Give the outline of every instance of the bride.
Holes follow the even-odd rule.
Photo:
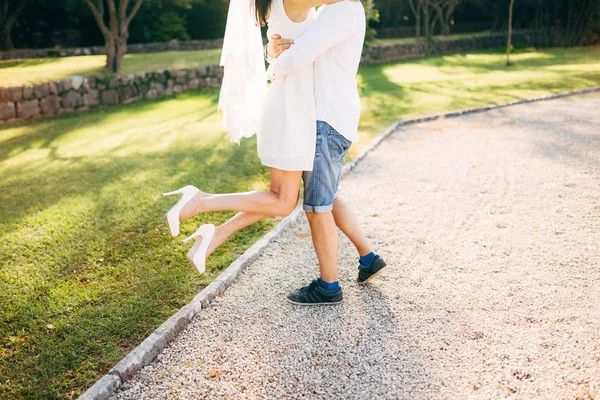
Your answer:
[[[262,164],[270,168],[271,174],[270,190],[228,194],[214,194],[203,192],[191,185],[162,195],[181,195],[180,199],[165,215],[166,223],[172,236],[178,236],[180,222],[203,212],[228,210],[239,212],[221,226],[205,224],[183,241],[196,240],[186,257],[201,273],[205,271],[205,260],[222,243],[236,231],[270,216],[287,216],[292,212],[298,201],[302,171],[312,171],[315,153],[316,127],[316,116],[313,89],[313,64],[302,67],[293,73],[277,79],[268,86],[264,60],[264,51],[260,27],[268,25],[267,36],[278,35],[292,40],[302,35],[316,19],[316,6],[333,3],[341,0],[231,0],[220,64],[224,67],[224,77],[219,100],[219,109],[223,111],[223,124],[231,134],[231,141],[239,144],[241,138],[257,134],[257,148]],[[288,40],[278,51],[284,50],[293,44]]]

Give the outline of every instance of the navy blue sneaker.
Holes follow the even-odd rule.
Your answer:
[[[373,259],[368,266],[363,266],[359,264],[358,271],[359,269],[357,282],[360,284],[364,284],[372,278],[379,274],[386,265],[385,261],[377,255]]]
[[[341,287],[331,292],[325,291],[321,286],[318,279],[315,279],[307,286],[297,290],[287,296],[288,301],[294,304],[303,305],[327,305],[340,304],[343,300],[343,296]]]

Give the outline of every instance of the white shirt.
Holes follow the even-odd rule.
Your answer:
[[[269,58],[270,65],[266,73],[271,81],[291,73],[305,65],[314,63],[314,90],[317,120],[325,121],[351,142],[358,142],[358,125],[360,117],[360,100],[357,87],[356,76],[360,62],[366,29],[365,11],[360,1],[343,1],[319,7],[317,21],[300,37],[295,40],[293,45],[276,59]]]

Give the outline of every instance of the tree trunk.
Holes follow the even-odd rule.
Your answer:
[[[113,72],[117,72],[120,71],[124,57],[127,51],[127,38],[125,37],[126,38],[121,38],[116,41],[116,54],[115,59],[113,65]]]
[[[116,73],[120,71],[124,57],[127,51],[128,29],[129,25],[141,6],[143,0],[136,0],[135,4],[127,16],[129,0],[120,0],[120,5],[117,7],[114,0],[99,0],[95,4],[93,0],[82,0],[88,4],[105,39],[105,45],[107,58],[106,63],[106,68]],[[105,1],[108,6],[108,15],[109,25],[107,26],[105,22],[104,7]]]
[[[509,12],[508,29],[507,50],[507,57],[506,66],[510,65],[510,55],[512,43],[511,44],[512,38],[512,30],[513,10],[514,0],[510,0]]]
[[[107,55],[106,64],[106,68],[114,71],[114,66],[116,57],[116,53],[115,38],[114,39],[112,32],[111,34],[106,36],[105,39],[106,57]]]
[[[431,40],[431,11],[429,6],[429,2],[430,1],[426,0],[423,3],[422,12],[423,10],[423,14],[424,20],[423,18],[424,33],[427,40]]]
[[[415,35],[417,44],[418,43],[420,43],[421,27],[421,16],[422,2],[425,0],[413,0],[409,0],[409,4],[415,18],[416,26],[416,33]],[[416,1],[416,7],[415,5],[415,1]]]
[[[13,50],[13,43],[11,37],[11,31],[19,15],[23,10],[27,4],[28,0],[21,0],[17,2],[16,6],[10,7],[10,3],[5,0],[0,2],[0,51]]]
[[[0,29],[0,51],[5,51],[12,50],[13,48],[13,44],[11,38],[11,28],[6,25]]]

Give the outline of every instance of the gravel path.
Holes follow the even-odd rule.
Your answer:
[[[600,93],[535,103],[405,127],[372,152],[343,182],[341,192],[359,214],[374,245],[391,267],[366,288],[355,285],[357,255],[345,237],[341,240],[340,265],[345,304],[334,307],[301,307],[289,305],[283,295],[307,283],[319,273],[305,218],[271,246],[224,294],[203,311],[155,362],[126,384],[112,399],[293,399],[381,399],[514,398],[599,399],[600,387]]]

